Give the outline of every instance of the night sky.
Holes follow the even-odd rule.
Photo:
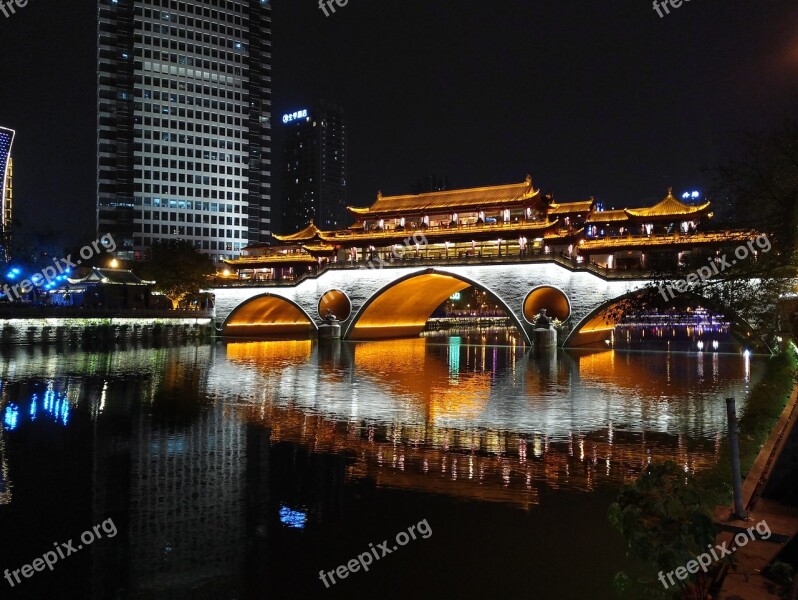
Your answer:
[[[379,189],[386,194],[410,193],[414,181],[426,174],[448,175],[454,187],[520,182],[530,172],[537,186],[566,202],[594,196],[608,208],[640,205],[661,199],[670,184],[677,190],[709,187],[708,170],[734,153],[736,134],[771,127],[795,111],[798,72],[798,8],[793,0],[742,1],[690,0],[661,19],[648,1],[521,0],[353,0],[326,18],[314,0],[273,0],[274,191],[278,203],[282,114],[323,98],[344,108],[348,122],[350,205],[370,205]],[[11,18],[0,17],[0,47],[4,56],[0,84],[0,124],[17,129],[15,198],[24,230],[53,228],[64,236],[64,243],[83,243],[94,233],[96,4],[88,1],[31,0]]]

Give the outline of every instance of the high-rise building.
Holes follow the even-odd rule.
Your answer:
[[[245,245],[264,241],[270,236],[271,50],[271,10],[269,0],[202,1],[196,0],[100,0],[98,12],[98,127],[97,212],[98,234],[114,234],[120,258],[142,258],[153,243],[175,239],[187,240],[216,260],[238,256]]]
[[[11,150],[15,134],[14,130],[0,127],[0,261],[7,262],[10,257],[11,229],[13,206],[13,166],[11,156]]]
[[[316,108],[303,109],[283,115],[282,121],[286,129],[284,148],[283,195],[282,211],[284,232],[289,233],[304,228],[311,220],[322,229],[335,229],[345,226],[348,221],[346,209],[347,197],[347,162],[346,131],[343,110],[321,101]]]

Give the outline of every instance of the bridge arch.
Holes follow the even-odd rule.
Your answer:
[[[233,310],[225,320],[221,328],[221,336],[242,337],[273,336],[301,334],[309,334],[317,331],[317,325],[304,309],[293,301],[282,296],[270,293],[264,293],[248,299]]]
[[[564,347],[582,346],[607,340],[617,324],[623,319],[629,307],[627,303],[637,300],[643,295],[657,293],[650,288],[646,287],[626,293],[604,302],[586,315],[575,325],[563,343]],[[725,314],[732,324],[732,333],[741,340],[746,340],[758,350],[772,353],[771,349],[751,325],[736,313],[724,309],[705,297],[690,292],[686,292],[677,297],[683,300],[692,301],[696,304],[708,309],[716,310]]]
[[[358,311],[347,328],[344,337],[349,339],[358,340],[416,336],[422,332],[428,320],[437,307],[453,294],[472,286],[491,294],[506,313],[516,327],[524,336],[527,342],[531,343],[528,333],[518,316],[496,292],[479,282],[459,274],[432,268],[428,268],[399,278],[382,287],[369,298]]]

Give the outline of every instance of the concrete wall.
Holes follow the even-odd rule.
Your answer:
[[[553,286],[565,293],[571,303],[572,313],[569,323],[573,328],[588,314],[606,302],[646,285],[648,280],[606,280],[592,273],[582,271],[574,272],[555,263],[531,263],[524,264],[435,267],[435,272],[459,275],[490,291],[503,301],[521,322],[526,324],[522,311],[524,299],[532,289],[541,285]],[[352,314],[343,324],[345,330],[368,300],[381,289],[403,277],[416,273],[424,273],[426,269],[415,267],[386,267],[381,269],[328,270],[316,279],[303,280],[298,286],[223,288],[211,290],[216,296],[216,323],[220,326],[235,308],[250,298],[266,293],[287,298],[298,304],[318,324],[322,322],[317,309],[320,296],[333,289],[340,289],[348,295],[352,304]]]

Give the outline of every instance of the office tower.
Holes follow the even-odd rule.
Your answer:
[[[12,185],[13,175],[13,166],[11,156],[11,150],[15,134],[11,129],[0,127],[0,261],[7,262],[10,257],[11,229],[13,204],[13,189]]]
[[[211,2],[195,0],[100,0],[98,12],[98,129],[97,216],[98,234],[114,234],[120,258],[141,259],[153,243],[176,239],[187,240],[216,260],[238,256],[242,247],[265,240],[270,236],[271,50],[271,10],[268,0],[232,0]]]
[[[342,109],[321,101],[315,108],[297,110],[282,116],[282,124],[286,127],[284,151],[283,192],[283,233],[290,233],[303,228],[312,220],[322,230],[341,228],[349,223],[346,211],[347,191],[346,129]]]

